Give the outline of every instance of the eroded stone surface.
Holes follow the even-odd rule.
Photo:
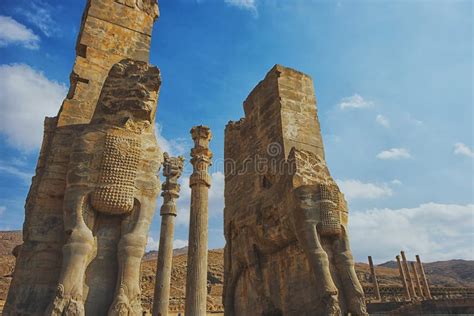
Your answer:
[[[152,25],[158,14],[158,9],[155,0],[129,0],[125,1],[103,0],[87,0],[76,47],[76,58],[71,76],[71,85],[67,96],[62,105],[57,117],[46,118],[43,141],[37,165],[25,206],[25,220],[23,234],[24,242],[20,250],[4,314],[9,315],[37,315],[42,314],[55,295],[62,262],[62,248],[67,238],[64,232],[63,206],[67,183],[67,174],[71,160],[71,152],[74,139],[78,138],[90,122],[95,110],[104,81],[112,65],[127,57],[147,62],[148,58]],[[117,232],[111,233],[107,227],[115,227],[118,223],[113,219],[105,220],[98,233],[101,237],[98,243],[98,252],[116,255]],[[118,265],[105,262],[92,262],[91,267],[102,270],[104,277],[113,274]],[[113,296],[106,290],[113,286],[113,277],[110,282],[103,285],[102,292],[95,292],[97,297]],[[85,152],[82,157],[77,155],[73,159],[82,160],[91,160]]]
[[[347,232],[348,211],[344,196],[331,176],[325,162],[323,144],[318,123],[313,85],[310,77],[297,71],[277,65],[266,76],[250,94],[244,103],[245,119],[227,124],[225,136],[225,154],[226,162],[224,227],[226,240],[224,302],[226,315],[337,315],[348,312],[359,315],[366,314],[363,291],[355,273]]]

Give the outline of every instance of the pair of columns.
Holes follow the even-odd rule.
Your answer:
[[[206,316],[207,290],[208,214],[208,193],[211,183],[211,179],[208,169],[211,164],[212,154],[208,146],[212,136],[209,128],[205,126],[197,126],[192,128],[191,133],[194,143],[194,147],[191,151],[191,162],[194,171],[190,177],[191,197],[190,219],[186,287],[185,315],[196,316]],[[163,205],[160,211],[162,218],[155,287],[153,307],[153,316],[168,316],[173,250],[174,230],[174,223],[177,215],[176,200],[179,196],[180,187],[178,181],[183,169],[184,157],[173,158],[164,153],[163,174],[166,179],[162,186]]]

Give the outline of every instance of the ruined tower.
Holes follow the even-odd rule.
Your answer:
[[[276,64],[252,91],[244,102],[245,117],[236,122],[228,122],[225,133],[225,193],[224,230],[226,240],[225,253],[225,269],[224,302],[226,315],[336,315],[340,313],[366,314],[362,288],[356,276],[347,234],[348,210],[343,195],[330,175],[324,157],[324,149],[318,119],[313,83],[308,75]]]
[[[57,294],[60,275],[63,259],[63,247],[68,239],[63,216],[64,199],[68,180],[67,174],[71,159],[73,140],[79,137],[93,117],[103,84],[112,66],[125,58],[143,62],[148,62],[152,27],[158,15],[158,8],[156,0],[87,0],[76,45],[76,57],[70,79],[70,89],[56,117],[45,119],[45,129],[35,175],[25,204],[25,220],[23,228],[23,243],[18,254],[16,265],[5,308],[4,315],[42,315]],[[87,284],[101,284],[101,287],[94,287],[96,297],[106,297],[107,301],[114,297],[115,278],[108,278],[117,268],[116,258],[117,246],[120,232],[113,220],[109,221],[105,220],[102,225],[103,230],[95,236],[100,252],[104,255],[92,262],[86,274],[86,293],[88,289]],[[86,309],[96,306],[103,306],[99,303],[90,303]]]

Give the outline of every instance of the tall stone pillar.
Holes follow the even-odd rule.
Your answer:
[[[399,254],[398,256],[397,254],[396,258],[399,269],[400,277],[405,291],[405,295],[407,299],[407,300],[411,300],[411,297],[406,278],[404,269],[401,262]]]
[[[372,258],[371,256],[368,256],[368,259],[371,273],[374,286],[374,293],[378,301],[381,301],[381,298],[379,286],[373,263]]]
[[[415,283],[418,294],[420,298],[424,298],[424,296],[421,285],[418,273],[417,272],[416,266],[415,262],[411,262],[411,266],[414,274]]]
[[[190,225],[189,231],[188,260],[186,290],[186,298],[185,315],[190,316],[206,316],[207,287],[207,265],[208,221],[208,191],[211,185],[211,180],[208,169],[211,164],[212,153],[209,148],[209,142],[211,139],[211,133],[209,128],[205,126],[197,126],[192,128],[191,133],[195,146],[191,151],[193,169],[193,173],[190,178],[191,196]]]
[[[160,213],[162,218],[161,223],[160,241],[157,265],[156,278],[153,305],[153,316],[164,316],[168,315],[168,311],[170,291],[170,285],[172,266],[174,230],[175,219],[177,215],[176,204],[176,200],[179,196],[180,186],[178,183],[178,179],[181,175],[183,168],[184,158],[180,156],[179,158],[171,157],[164,152],[163,175],[166,179],[162,186],[162,194],[164,201]]]
[[[416,297],[416,293],[414,283],[409,269],[408,262],[406,258],[405,253],[404,251],[401,251],[401,255],[404,269],[405,269],[408,282],[409,290],[412,297],[414,298]]]
[[[428,283],[424,269],[421,261],[419,255],[416,255],[416,258],[420,272],[423,284],[423,287],[426,299],[432,299],[431,292],[430,294],[430,289]]]

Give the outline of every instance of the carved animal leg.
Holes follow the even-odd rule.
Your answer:
[[[340,311],[338,299],[338,291],[331,276],[328,257],[322,246],[317,232],[316,225],[312,223],[305,222],[301,228],[296,231],[297,239],[304,250],[314,274],[316,280],[321,287],[321,291],[322,303],[326,309],[323,315],[340,315]]]
[[[87,209],[87,195],[79,191],[66,193],[64,204],[64,211],[65,229],[68,236],[66,243],[63,247],[63,259],[61,272],[56,296],[47,310],[46,315],[84,315],[84,309],[83,292],[85,273],[87,267],[94,255],[94,238],[91,230],[87,225],[84,219],[84,213]],[[93,225],[93,220],[88,215],[88,220]]]
[[[366,309],[364,294],[363,289],[358,279],[355,270],[353,257],[350,248],[347,233],[344,227],[341,237],[335,241],[335,254],[336,268],[338,271],[341,279],[345,297],[347,302],[349,312],[355,315],[368,315]]]
[[[144,254],[147,241],[147,235],[154,209],[143,207],[137,202],[135,207],[133,213],[123,220],[122,225],[122,235],[118,245],[119,271],[115,299],[109,310],[109,315],[131,315],[135,316],[142,315],[140,281],[140,267],[142,258]]]

